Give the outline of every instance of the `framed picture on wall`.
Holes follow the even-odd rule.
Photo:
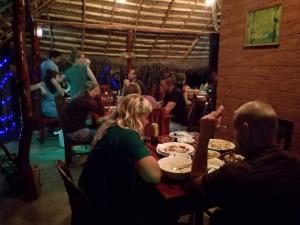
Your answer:
[[[244,45],[246,47],[256,46],[275,45],[279,45],[280,19],[281,21],[281,5],[277,5],[269,7],[249,11],[247,15],[246,21],[246,25]]]

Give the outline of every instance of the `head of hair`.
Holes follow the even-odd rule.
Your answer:
[[[140,119],[141,117],[149,114],[152,110],[151,103],[140,95],[136,94],[131,94],[124,97],[118,106],[116,110],[112,116],[97,130],[95,137],[93,141],[94,146],[98,141],[102,139],[105,134],[107,129],[111,126],[116,125],[122,128],[128,128],[134,130],[139,133],[144,129],[143,125]]]
[[[49,53],[49,59],[56,58],[62,55],[61,54],[61,53],[55,50],[51,51]]]
[[[47,69],[46,71],[45,80],[45,84],[48,89],[50,92],[50,93],[54,94],[56,92],[56,88],[51,81],[52,79],[56,79],[56,76],[60,74],[58,72],[53,70]]]
[[[137,83],[133,82],[131,83],[125,87],[124,94],[124,96],[131,94],[137,94],[141,95],[141,89],[139,85]]]
[[[164,73],[161,80],[163,80],[167,83],[166,84],[170,85],[174,85],[176,84],[175,75],[173,72],[168,72],[170,73]]]
[[[248,130],[248,140],[246,144],[250,146],[249,150],[253,151],[275,144],[278,124],[277,123],[277,115],[275,111],[272,106],[264,102],[260,101],[252,101],[247,103],[246,103],[241,106],[235,111],[234,116],[234,120],[233,120],[235,127],[244,126],[242,125],[247,124]]]
[[[74,63],[76,62],[76,59],[80,59],[80,58],[82,54],[82,52],[76,49],[73,49],[71,53],[70,58],[71,62]]]
[[[182,72],[177,73],[175,75],[175,79],[177,84],[181,84],[185,83],[186,79],[186,74]]]

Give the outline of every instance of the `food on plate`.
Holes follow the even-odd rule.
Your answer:
[[[187,137],[191,137],[191,138],[194,136],[185,131],[177,131],[175,132],[171,132],[169,135],[170,137],[175,138]]]
[[[175,153],[173,152],[180,153],[187,153],[189,150],[189,148],[183,145],[171,145],[166,147],[165,146],[164,150],[169,153]]]
[[[191,144],[195,142],[195,139],[191,137],[182,137],[177,139],[178,142]]]
[[[218,150],[231,150],[235,148],[235,145],[231,142],[226,140],[218,139],[210,139],[208,146],[209,149]]]
[[[221,157],[220,156],[221,154],[219,152],[211,150],[208,150],[208,159],[215,158]]]
[[[244,160],[244,157],[243,156],[238,154],[231,153],[227,155],[224,157],[224,158],[226,162],[238,162]]]

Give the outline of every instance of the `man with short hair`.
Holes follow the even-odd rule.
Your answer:
[[[49,58],[43,62],[41,64],[41,81],[45,81],[45,77],[48,69],[54,71],[58,72],[59,74],[59,69],[57,65],[61,58],[61,53],[55,50],[49,52]]]
[[[182,91],[175,87],[175,76],[172,74],[165,74],[161,80],[161,84],[160,82],[161,87],[165,93],[165,96],[163,100],[164,107],[166,111],[166,113],[170,115],[170,123],[169,128],[170,132],[178,131],[182,131],[187,129],[188,116],[187,113],[186,105],[184,97]]]
[[[200,195],[202,203],[205,202],[210,206],[219,206],[223,210],[218,210],[213,213],[210,223],[214,225],[221,224],[242,225],[293,225],[300,224],[300,197],[299,193],[300,187],[300,160],[286,151],[280,150],[276,143],[277,127],[277,116],[275,111],[269,104],[259,101],[254,101],[244,104],[235,111],[233,122],[236,133],[237,151],[245,157],[243,161],[231,163],[227,163],[219,169],[207,175],[207,151],[209,140],[213,135],[216,129],[220,125],[224,107],[222,106],[202,118],[200,124],[200,132],[197,149],[194,154],[192,166],[192,175],[193,185]]]
[[[146,95],[147,94],[147,90],[143,82],[144,81],[139,80],[137,77],[136,71],[135,69],[131,69],[128,74],[128,79],[125,79],[123,83],[124,83],[124,88],[130,84],[130,83],[134,82],[138,84],[141,90],[142,94],[142,95]]]

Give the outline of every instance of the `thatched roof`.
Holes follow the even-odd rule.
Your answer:
[[[125,56],[128,30],[132,30],[133,35],[132,48],[134,53],[133,57],[140,58],[189,59],[207,59],[209,48],[208,42],[210,33],[216,33],[216,27],[214,22],[218,21],[220,1],[213,7],[207,6],[204,0],[128,0],[122,3],[121,0],[35,0],[31,3],[34,17],[43,28],[43,36],[41,40],[41,49],[47,51],[51,49],[55,49],[68,54],[72,48],[78,48],[83,50],[85,54],[96,55],[103,55],[115,57]],[[0,46],[10,39],[12,35],[11,27],[12,19],[11,3],[0,5],[0,10],[1,14],[0,19],[1,23],[0,28]]]

